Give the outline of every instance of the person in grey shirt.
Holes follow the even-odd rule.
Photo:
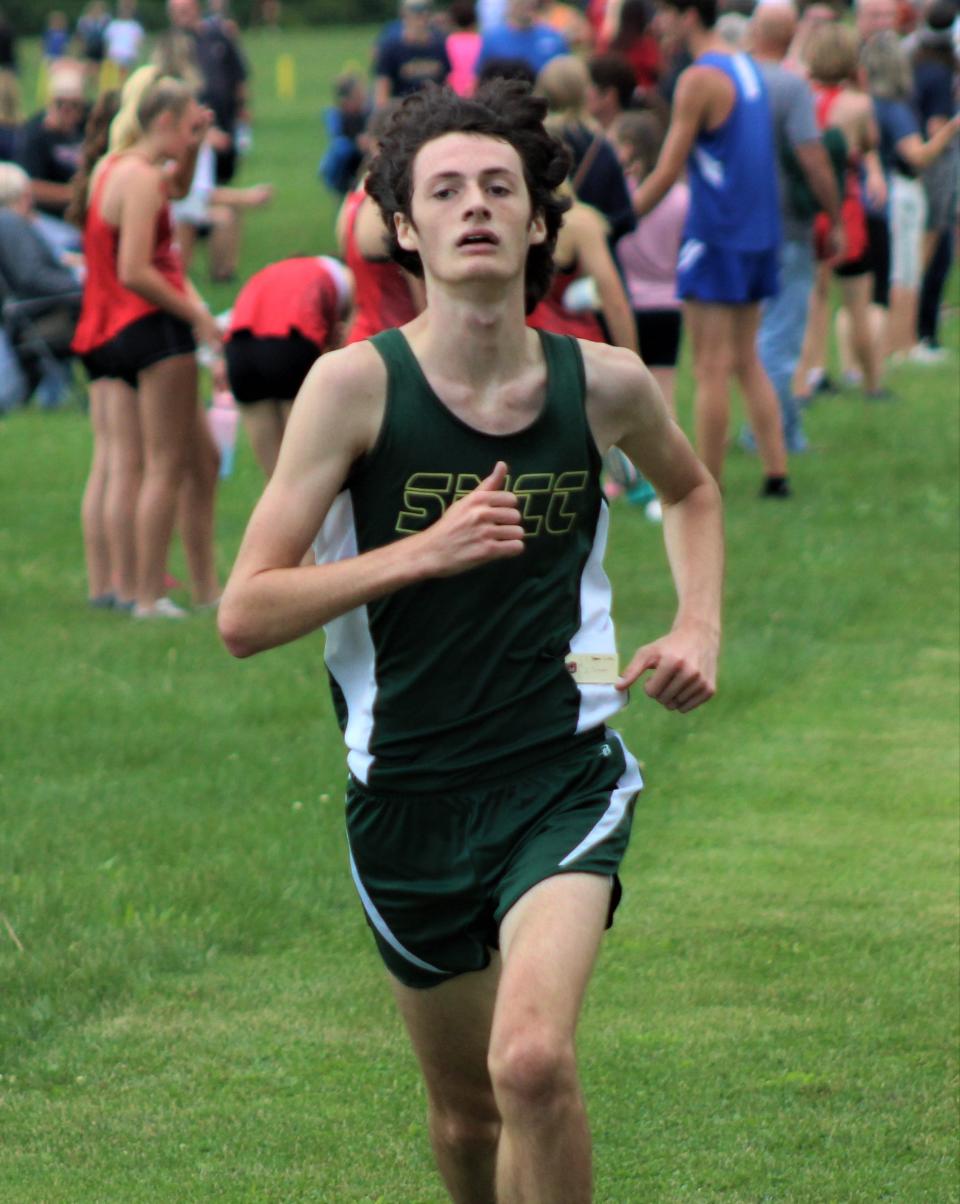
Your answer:
[[[814,279],[813,212],[799,212],[784,163],[791,153],[817,203],[830,216],[831,230],[829,251],[836,255],[842,250],[841,199],[828,154],[822,144],[816,120],[813,95],[807,81],[782,65],[796,30],[797,14],[791,3],[760,3],[750,21],[747,46],[767,86],[773,121],[783,237],[780,250],[780,292],[764,303],[758,338],[758,354],[779,398],[787,451],[797,453],[807,449],[799,406],[793,394],[792,379],[801,353],[809,298]],[[745,441],[751,446],[752,434]]]
[[[0,163],[0,302],[5,310],[0,334],[5,340],[4,361],[10,370],[9,390],[5,387],[0,409],[6,409],[23,401],[34,386],[43,380],[42,397],[46,404],[56,404],[65,384],[66,374],[56,362],[66,357],[79,311],[81,286],[75,270],[61,261],[35,225],[31,181],[23,169],[14,163]],[[51,354],[40,357],[15,353],[17,344],[25,329],[25,321]],[[17,309],[22,309],[24,322],[17,318]]]

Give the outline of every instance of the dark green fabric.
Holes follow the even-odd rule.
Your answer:
[[[787,184],[787,203],[793,215],[801,219],[811,219],[822,211],[822,207],[810,188],[807,178],[791,147],[785,144],[781,158]],[[844,180],[848,153],[847,142],[841,130],[832,128],[822,131],[821,142],[826,151],[836,180],[839,197],[844,196]]]
[[[546,404],[537,419],[519,434],[496,436],[475,430],[455,416],[435,395],[402,333],[390,329],[371,340],[388,368],[388,393],[384,423],[376,446],[355,466],[348,481],[360,553],[399,540],[434,523],[455,499],[474,488],[503,459],[510,469],[509,485],[522,501],[527,538],[524,553],[455,576],[425,581],[368,604],[367,613],[377,663],[370,785],[398,789],[434,789],[495,778],[562,749],[579,722],[579,693],[563,664],[570,640],[580,625],[579,581],[594,541],[602,497],[599,485],[600,460],[586,421],[582,359],[576,340],[542,333],[548,376]]]

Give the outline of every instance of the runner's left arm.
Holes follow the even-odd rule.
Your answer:
[[[582,342],[586,372],[589,422],[601,453],[617,445],[655,487],[662,503],[664,540],[679,602],[670,633],[638,649],[622,673],[618,685],[624,690],[649,671],[653,671],[643,689],[669,710],[689,711],[710,699],[715,691],[720,632],[723,561],[722,507],[718,487],[671,416],[653,376],[637,357],[621,349]]]

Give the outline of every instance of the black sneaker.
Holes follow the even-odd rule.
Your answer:
[[[759,498],[775,498],[786,499],[791,497],[792,493],[788,477],[775,477],[769,476],[765,478],[759,494]]]

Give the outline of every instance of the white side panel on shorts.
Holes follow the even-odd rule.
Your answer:
[[[325,663],[344,694],[348,712],[348,719],[344,736],[348,751],[347,760],[350,770],[359,781],[366,784],[373,757],[369,750],[373,727],[373,709],[377,693],[375,654],[366,606],[360,606],[325,625],[326,640]],[[352,501],[349,492],[343,491],[334,500],[323,526],[314,543],[314,553],[317,563],[329,563],[357,555],[358,548]]]
[[[582,575],[580,585],[580,627],[571,640],[570,651],[572,655],[594,653],[617,655],[616,640],[611,613],[612,589],[603,566],[609,523],[609,511],[606,501],[602,499],[593,545]],[[602,724],[626,704],[626,694],[618,691],[611,684],[578,684],[580,694],[580,710],[576,732],[580,733]]]
[[[558,863],[560,867],[567,867],[604,840],[616,829],[624,818],[631,800],[643,787],[643,782],[637,761],[626,747],[618,733],[608,729],[606,735],[608,740],[616,740],[623,752],[626,764],[623,772],[613,792],[607,809],[591,830],[576,847]]]
[[[439,974],[444,974],[442,970],[421,959],[405,948],[388,927],[365,888],[360,878],[353,855],[351,850],[350,855],[350,865],[352,877],[365,911],[376,930],[387,943],[408,962],[422,969]]]

